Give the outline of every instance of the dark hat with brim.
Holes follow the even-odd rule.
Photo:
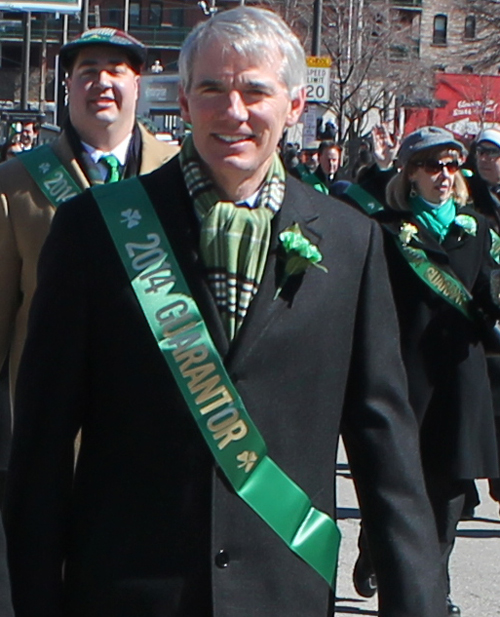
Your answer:
[[[127,54],[131,60],[134,67],[138,69],[146,62],[147,54],[147,49],[145,45],[133,37],[128,33],[115,28],[105,27],[100,28],[94,28],[86,31],[75,39],[62,46],[60,52],[60,60],[64,70],[69,70],[77,54],[82,48],[93,45],[107,45],[119,48]]]
[[[397,166],[404,167],[415,154],[424,150],[440,146],[444,148],[448,146],[459,151],[463,156],[467,156],[467,151],[463,144],[454,137],[453,133],[443,128],[434,126],[425,126],[409,134],[403,141],[399,150],[397,158]]]
[[[479,143],[485,141],[491,142],[500,148],[500,130],[492,127],[482,130],[476,138],[476,142]]]

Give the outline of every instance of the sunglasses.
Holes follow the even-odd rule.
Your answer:
[[[429,159],[425,161],[416,163],[416,167],[422,167],[426,173],[431,174],[443,173],[442,172],[445,167],[449,173],[454,174],[459,170],[460,166],[460,162],[456,160],[453,160],[446,163],[442,162],[443,161]]]
[[[489,147],[478,145],[476,148],[476,154],[479,156],[485,156],[489,158],[495,159],[500,157],[500,149],[493,147]]]

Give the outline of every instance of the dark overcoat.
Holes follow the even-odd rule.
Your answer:
[[[390,276],[400,324],[402,352],[408,376],[411,403],[421,426],[423,463],[432,473],[458,479],[490,477],[498,473],[492,404],[483,345],[481,341],[481,328],[439,296],[416,275],[393,241],[406,221],[418,227],[417,237],[410,242],[410,246],[424,250],[430,262],[458,277],[474,297],[474,307],[480,307],[489,315],[498,317],[500,311],[493,298],[490,283],[492,270],[496,267],[489,255],[490,239],[486,219],[469,208],[461,208],[460,213],[473,217],[477,223],[476,233],[468,233],[454,222],[441,245],[409,212],[390,214],[391,222],[383,224],[386,234],[386,247]],[[387,220],[388,215],[386,211],[381,216]]]
[[[236,496],[215,467],[145,321],[90,192],[60,207],[40,260],[39,279],[17,391],[18,412],[7,501],[7,525],[16,617],[326,617],[332,614],[332,595],[326,583],[287,548],[269,527]],[[237,339],[229,346],[198,255],[198,225],[176,159],[141,180],[151,197],[210,332],[249,411],[268,444],[270,456],[309,494],[315,506],[333,515],[337,442],[341,422],[377,571],[381,617],[443,617],[445,610],[434,524],[420,469],[415,418],[407,402],[406,381],[398,347],[398,331],[378,225],[351,209],[289,177],[283,207],[274,220],[270,251],[262,284]],[[328,273],[312,267],[273,301],[277,285],[277,233],[296,221],[306,236],[320,247]],[[81,452],[73,478],[73,438],[82,427]]]
[[[488,219],[491,227],[500,235],[500,201],[494,199],[489,189],[488,183],[476,172],[466,180],[474,203],[474,208]],[[497,422],[500,421],[500,356],[487,357],[488,370],[491,384],[494,410],[497,417]]]
[[[466,178],[468,187],[471,194],[475,209],[489,219],[492,226],[496,231],[500,233],[500,215],[498,203],[496,203],[494,198],[490,192],[488,183],[475,171],[472,176]]]

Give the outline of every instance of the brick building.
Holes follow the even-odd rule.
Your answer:
[[[188,32],[197,21],[206,18],[197,3],[184,0],[128,0],[128,31],[148,46],[147,68],[158,62],[165,71],[175,72],[177,68],[177,59],[180,47]],[[51,111],[51,103],[57,95],[56,81],[60,82],[61,78],[57,75],[56,60],[62,41],[74,37],[83,29],[82,18],[80,14],[70,16],[65,19],[59,14],[31,13],[30,75],[28,100],[30,108],[34,108],[44,101],[48,101],[47,110]],[[2,11],[0,17],[0,108],[8,108],[19,106],[24,33],[21,13]],[[125,0],[89,0],[88,27],[101,26],[112,26],[121,28],[125,27]]]

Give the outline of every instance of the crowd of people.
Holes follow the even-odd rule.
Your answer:
[[[92,28],[61,48],[68,93],[68,117],[58,140],[15,156],[0,166],[0,366],[8,367],[13,434],[3,509],[7,548],[0,525],[0,615],[7,617],[328,617],[334,613],[339,533],[335,523],[335,476],[338,439],[343,436],[363,518],[353,582],[361,596],[379,595],[379,617],[458,617],[461,609],[452,601],[448,565],[459,521],[475,478],[491,477],[492,496],[498,500],[498,408],[495,389],[498,354],[494,325],[500,318],[500,130],[488,128],[477,137],[472,158],[457,137],[440,127],[422,127],[399,143],[383,126],[374,128],[372,153],[363,152],[355,183],[337,178],[344,149],[327,135],[315,153],[278,152],[283,133],[298,122],[305,104],[306,62],[303,47],[285,22],[272,11],[244,6],[221,12],[196,26],[184,42],[179,59],[181,114],[190,131],[180,149],[160,142],[137,124],[135,113],[145,46],[127,33],[111,28]],[[466,160],[475,170],[464,174]]]
[[[28,120],[24,122],[14,123],[11,127],[7,138],[0,149],[0,162],[3,162],[27,150],[31,150],[36,145],[40,129],[39,123],[33,120]]]
[[[499,318],[500,208],[500,128],[487,128],[479,133],[469,153],[450,131],[428,125],[408,135],[402,143],[382,125],[373,128],[371,154],[359,167],[355,183],[335,179],[340,166],[341,147],[331,141],[322,141],[317,149],[318,167],[297,175],[297,164],[290,171],[321,192],[336,196],[378,221],[385,235],[385,251],[398,318],[403,359],[408,379],[410,401],[419,425],[421,455],[427,490],[433,508],[447,582],[449,615],[460,615],[460,608],[451,601],[448,565],[459,520],[472,518],[479,499],[473,479],[489,478],[491,498],[500,503],[500,397],[500,346],[490,329]],[[366,532],[362,529],[359,541],[359,556],[353,572],[354,585],[360,595],[371,598],[377,591],[376,577],[369,553]],[[336,150],[334,165],[323,154]],[[324,182],[329,170],[330,188]]]

